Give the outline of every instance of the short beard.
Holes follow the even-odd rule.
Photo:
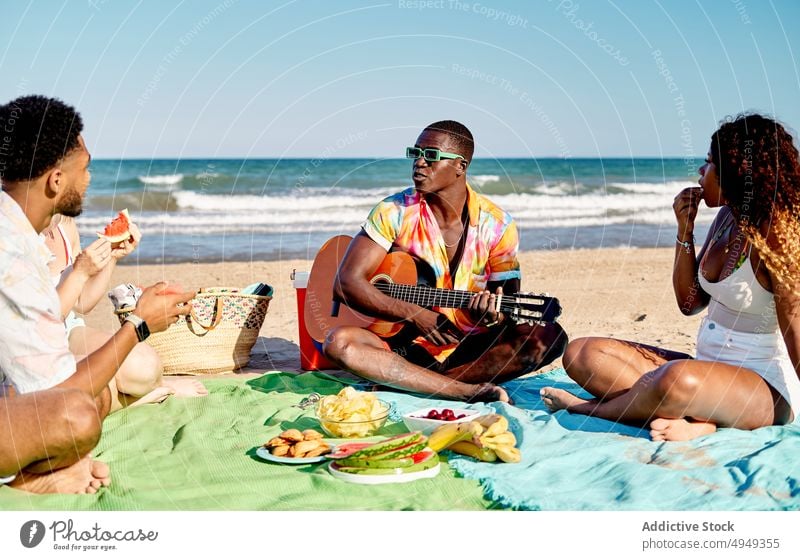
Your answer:
[[[80,215],[83,209],[83,201],[81,196],[77,191],[70,189],[65,193],[63,198],[55,209],[55,213],[74,218]]]

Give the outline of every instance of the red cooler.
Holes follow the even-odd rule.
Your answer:
[[[309,276],[309,272],[303,272],[293,271],[291,278],[296,291],[297,303],[297,312],[299,331],[300,363],[301,369],[310,370],[339,369],[339,366],[327,359],[321,352],[321,346],[309,336],[305,323],[305,304],[307,283]]]

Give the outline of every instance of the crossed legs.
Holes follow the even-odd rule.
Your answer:
[[[565,409],[571,412],[640,425],[650,422],[651,435],[654,440],[674,440],[689,439],[712,432],[719,426],[751,430],[760,427],[791,421],[792,415],[788,405],[760,376],[751,370],[717,362],[692,360],[687,355],[630,342],[599,338],[577,339],[568,346],[563,360],[569,376],[597,398],[586,400],[560,389],[546,388],[542,390],[542,399],[551,410]]]
[[[324,346],[324,353],[347,370],[381,384],[420,393],[463,400],[508,401],[508,396],[503,389],[495,385],[537,369],[551,362],[563,353],[567,340],[564,330],[556,323],[544,325],[516,325],[484,334],[466,337],[444,364],[438,364],[425,352],[412,345],[392,351],[384,341],[370,331],[356,327],[339,327],[330,333]]]
[[[99,440],[101,429],[101,417],[105,411],[97,409],[99,403],[84,393],[76,390],[51,389],[37,392],[0,398],[0,476],[16,475],[10,486],[23,490],[38,493],[94,493],[103,485],[109,484],[110,478],[108,465],[91,459],[89,453]]]
[[[162,401],[170,395],[181,397],[205,396],[209,393],[201,382],[191,378],[163,376],[161,360],[153,348],[143,343],[136,345],[123,362],[111,384],[113,404],[112,412],[124,406]],[[79,356],[85,356],[98,349],[108,341],[110,334],[90,327],[76,327],[71,331],[69,339],[70,351]]]

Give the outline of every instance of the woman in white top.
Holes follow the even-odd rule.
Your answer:
[[[603,338],[575,339],[566,349],[563,362],[570,377],[597,398],[586,400],[552,386],[540,392],[547,407],[639,425],[650,423],[652,440],[685,440],[714,432],[719,427],[749,429],[792,422],[800,410],[800,381],[797,374],[800,355],[800,160],[791,136],[781,124],[760,115],[748,114],[723,123],[712,138],[709,156],[700,170],[699,187],[685,188],[675,199],[674,208],[678,225],[672,284],[680,310],[688,316],[709,308],[698,333],[696,357],[639,343]],[[720,209],[699,254],[695,253],[693,232],[699,201]]]
[[[141,235],[135,224],[131,224],[131,239],[112,246],[106,239],[99,238],[81,250],[79,234],[74,219],[56,213],[47,229],[41,233],[54,258],[49,264],[58,292],[67,331],[70,349],[78,358],[90,354],[107,342],[111,334],[88,326],[76,313],[85,314],[90,312],[105,295],[113,272],[118,260],[130,254],[138,245]],[[191,378],[163,377],[161,361],[154,349],[145,343],[139,343],[128,355],[112,381],[112,411],[128,405],[162,401],[171,394],[178,396],[202,396],[208,393],[202,383]]]

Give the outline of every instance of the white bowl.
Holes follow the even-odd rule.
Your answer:
[[[482,415],[482,412],[474,409],[451,408],[456,417],[464,413],[464,418],[458,419],[451,421],[437,420],[426,418],[427,414],[432,410],[440,411],[445,408],[450,408],[446,406],[439,406],[420,409],[407,414],[403,415],[403,422],[410,431],[420,431],[426,435],[430,435],[437,427],[447,424],[451,424],[470,421]]]

